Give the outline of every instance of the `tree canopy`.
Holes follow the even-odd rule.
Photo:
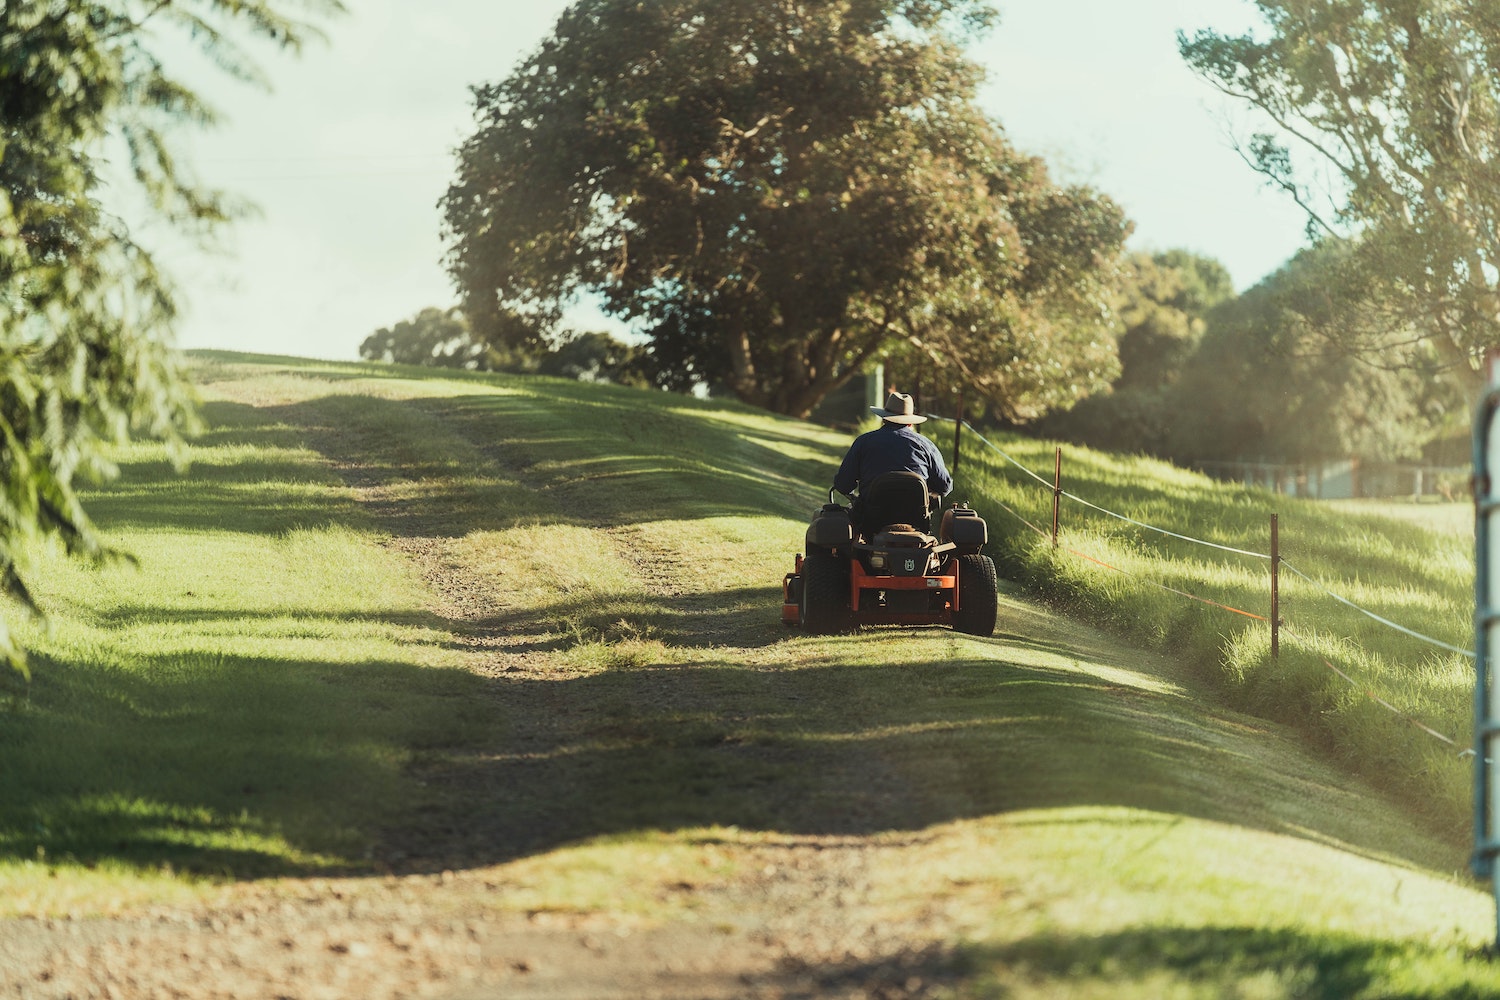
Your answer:
[[[1369,298],[1342,273],[1358,249],[1346,241],[1329,239],[1303,251],[1263,282],[1211,313],[1207,332],[1173,392],[1174,409],[1195,414],[1195,420],[1180,422],[1172,434],[1170,455],[1182,461],[1251,457],[1281,462],[1318,461],[1355,455],[1386,460],[1412,457],[1465,406],[1452,383],[1432,376],[1438,364],[1429,344],[1408,345],[1405,356],[1386,351],[1384,362],[1376,363],[1333,346],[1323,334],[1335,321],[1354,322]]]
[[[174,124],[211,124],[214,113],[183,83],[168,74],[158,50],[163,34],[175,31],[201,47],[225,70],[248,81],[257,79],[253,61],[236,38],[258,36],[280,47],[297,47],[311,29],[287,7],[312,16],[340,9],[336,0],[70,0],[66,2],[0,2],[0,590],[34,609],[20,562],[26,541],[37,536],[56,536],[73,553],[100,559],[106,554],[76,494],[75,478],[109,474],[103,447],[137,430],[172,437],[190,421],[190,394],[166,343],[175,314],[173,291],[148,254],[101,202],[101,151],[118,148],[150,206],[163,218],[201,233],[230,215],[227,198],[191,182],[175,157],[169,135]],[[22,654],[0,624],[0,655],[23,668]]]
[[[1170,250],[1154,253],[1134,252],[1123,261],[1116,308],[1123,330],[1119,338],[1120,374],[1108,392],[1092,395],[1073,408],[1048,415],[1035,428],[1041,433],[1087,443],[1095,447],[1167,456],[1172,452],[1175,428],[1182,423],[1179,401],[1172,390],[1203,339],[1209,313],[1235,295],[1228,272],[1219,261],[1183,250]]]
[[[640,348],[602,332],[566,332],[550,345],[495,345],[476,338],[462,309],[427,307],[410,319],[401,320],[392,327],[378,329],[363,341],[358,351],[363,359],[388,363],[555,376],[583,381],[606,382],[647,387],[649,371]]]
[[[1118,309],[1123,330],[1118,343],[1122,370],[1115,388],[1148,388],[1172,384],[1203,336],[1206,315],[1216,306],[1234,297],[1233,285],[1227,269],[1219,261],[1180,249],[1160,252],[1131,254],[1126,261],[1121,283],[1121,302]]]
[[[498,367],[490,349],[482,342],[474,339],[464,315],[457,308],[443,309],[428,306],[412,318],[399,321],[392,327],[378,329],[360,344],[359,353],[362,358],[389,363],[481,370],[491,370]]]
[[[1314,231],[1356,239],[1342,268],[1389,312],[1384,328],[1427,341],[1462,385],[1476,383],[1483,350],[1500,344],[1500,83],[1500,9],[1490,0],[1256,0],[1270,32],[1233,36],[1204,31],[1178,39],[1188,64],[1226,93],[1262,112],[1268,128],[1249,137],[1243,146],[1247,161],[1306,208]],[[1378,356],[1386,347],[1386,337],[1343,343],[1346,350]]]
[[[1111,378],[1116,367],[1108,302],[1113,263],[1128,229],[1119,207],[1086,188],[1055,186],[1041,161],[1018,154],[972,101],[981,72],[960,51],[964,40],[990,23],[994,12],[978,0],[656,0],[580,0],[568,8],[547,40],[503,81],[475,88],[476,131],[461,148],[457,176],[443,201],[449,266],[477,332],[492,342],[546,336],[573,296],[597,294],[607,311],[645,331],[659,385],[680,389],[699,382],[725,386],[747,402],[804,416],[825,396],[887,351],[906,347],[960,371],[1007,412],[1021,414],[1068,402]]]

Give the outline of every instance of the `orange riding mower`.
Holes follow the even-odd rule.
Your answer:
[[[967,505],[958,504],[942,512],[936,537],[929,530],[938,499],[931,497],[923,476],[902,472],[885,474],[862,488],[854,509],[836,503],[831,489],[828,501],[813,516],[805,536],[805,553],[796,557],[794,571],[784,577],[782,623],[814,633],[852,632],[862,625],[944,625],[969,634],[991,636],[996,623],[998,599],[997,573],[991,558],[980,551],[987,541],[987,523]]]

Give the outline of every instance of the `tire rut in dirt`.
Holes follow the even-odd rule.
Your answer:
[[[691,757],[709,772],[723,774],[726,789],[679,816],[648,807],[635,825],[671,827],[698,824],[805,830],[839,837],[904,826],[921,808],[891,761],[841,755],[820,764],[798,748],[736,742],[732,698],[719,685],[722,672],[682,667],[613,670],[592,679],[558,672],[557,645],[540,642],[541,624],[518,620],[477,576],[452,555],[454,521],[441,506],[432,509],[393,497],[407,480],[407,469],[366,459],[372,445],[342,430],[312,437],[375,524],[390,535],[387,544],[413,559],[439,599],[433,610],[449,624],[472,669],[489,677],[495,727],[479,746],[428,747],[409,772],[432,792],[434,808],[406,818],[385,833],[376,855],[397,872],[437,873],[503,862],[604,833],[618,832],[616,819],[596,820],[589,799],[616,796],[653,772],[652,760]],[[769,610],[726,610],[723,593],[702,590],[687,562],[696,557],[640,525],[611,523],[608,515],[570,497],[564,504],[570,523],[593,528],[633,569],[670,645],[752,648],[785,640],[774,610],[774,586]],[[783,768],[793,757],[798,770],[820,774],[841,787],[880,790],[834,815],[817,815],[795,802],[766,811],[755,776]],[[538,492],[550,485],[527,474],[523,460],[499,458],[500,445],[469,442],[506,478]],[[750,683],[775,689],[777,704],[794,704],[806,694],[794,673],[752,671]],[[578,753],[603,739],[620,742],[622,750]],[[422,403],[423,419],[439,419],[444,408]],[[582,788],[577,797],[557,793]],[[746,781],[744,795],[732,791]]]
[[[436,873],[504,862],[614,829],[593,821],[586,797],[558,797],[557,791],[583,786],[606,796],[635,771],[615,753],[578,753],[622,725],[618,738],[642,757],[641,773],[649,772],[652,753],[703,753],[728,774],[748,774],[763,769],[757,758],[784,752],[753,746],[703,746],[717,737],[711,732],[679,732],[659,721],[640,733],[628,719],[611,720],[612,706],[650,706],[654,720],[722,716],[725,702],[711,675],[688,669],[613,670],[598,678],[571,676],[553,657],[569,643],[566,637],[546,635],[547,625],[511,613],[489,581],[466,569],[454,553],[461,536],[442,506],[426,509],[400,497],[408,470],[365,459],[371,445],[352,432],[309,430],[309,444],[325,456],[374,525],[388,536],[384,543],[414,561],[436,598],[432,611],[447,623],[471,670],[490,678],[494,733],[476,745],[426,747],[408,772],[431,792],[432,806],[386,830],[375,855],[395,873]],[[687,554],[638,526],[595,522],[588,508],[569,502],[569,521],[588,527],[631,568],[663,640],[678,646],[760,645],[781,638],[771,612],[753,618],[725,611],[720,595],[684,583]],[[536,489],[508,463],[502,474]],[[727,816],[710,811],[697,818],[714,823]],[[601,782],[600,772],[618,777]]]

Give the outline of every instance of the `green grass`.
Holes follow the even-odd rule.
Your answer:
[[[586,674],[653,661],[698,624],[650,602],[624,562],[604,551],[571,498],[604,491],[618,500],[607,516],[621,532],[691,537],[709,513],[741,512],[710,531],[746,538],[764,530],[765,507],[801,513],[808,491],[786,463],[766,481],[749,482],[755,452],[812,447],[771,430],[763,442],[753,431],[776,421],[680,399],[638,415],[635,395],[556,382],[535,388],[475,378],[394,380],[388,368],[256,360],[248,374],[229,356],[200,363],[209,432],[194,444],[190,472],[176,476],[160,447],[138,444],[117,456],[123,475],[86,499],[111,542],[137,561],[89,568],[48,550],[31,554],[46,626],[23,626],[36,679],[0,730],[4,790],[0,819],[0,886],[28,885],[39,870],[140,872],[155,888],[121,885],[118,900],[95,900],[105,910],[159,890],[153,871],[214,878],[370,870],[370,851],[388,826],[427,814],[433,794],[409,775],[422,761],[493,735],[495,719],[480,678],[465,667],[459,625],[432,612],[433,596],[411,563],[381,544],[386,530],[402,531],[407,514],[450,543],[449,558],[540,582],[515,615],[535,625],[563,671]],[[389,522],[377,527],[345,483],[379,478]],[[780,537],[750,572],[759,592],[789,554]],[[622,428],[651,442],[641,454],[621,454],[614,440]],[[702,416],[703,436],[683,438],[675,455],[658,448]],[[508,434],[503,464],[485,453],[497,426]],[[519,485],[508,463],[547,480],[547,490]],[[763,594],[741,599],[741,614],[764,616]],[[39,904],[20,891],[3,894],[21,911]],[[652,510],[679,516],[651,523]],[[770,516],[782,537],[788,522]]]
[[[1236,707],[1296,726],[1342,765],[1385,788],[1455,842],[1467,837],[1471,817],[1471,769],[1456,751],[1472,744],[1473,660],[1413,639],[1347,607],[1326,593],[1330,591],[1384,618],[1459,648],[1472,649],[1473,582],[1472,509],[1469,505],[1310,501],[1247,490],[1153,461],[1105,455],[1074,447],[1064,448],[1064,490],[1093,504],[1166,530],[1257,553],[1270,552],[1270,516],[1279,515],[1281,557],[1316,583],[1281,570],[1281,655],[1271,657],[1269,625],[1169,592],[1164,586],[1259,616],[1270,616],[1270,562],[1192,545],[1104,515],[1064,497],[1059,549],[1019,520],[1050,526],[1051,492],[990,450],[972,446],[964,483],[1001,538],[1004,570],[1067,610],[1132,640],[1198,665],[1201,676],[1217,685]],[[1025,467],[1051,478],[1054,444],[1016,438],[990,439]],[[1444,744],[1370,699],[1370,691],[1458,744]],[[1328,669],[1330,663],[1357,680],[1353,687]]]
[[[5,792],[0,802],[0,858],[88,867],[124,865],[233,876],[344,868],[359,861],[405,786],[402,771],[415,748],[460,739],[477,718],[471,702],[478,685],[447,648],[449,629],[427,609],[427,594],[410,566],[385,548],[320,458],[299,444],[299,430],[237,407],[211,402],[206,412],[215,428],[195,445],[192,472],[179,479],[151,445],[125,452],[121,481],[89,498],[89,506],[114,543],[138,560],[94,569],[48,551],[35,554],[40,601],[48,613],[47,628],[28,628],[35,682],[0,730]]]
[[[1353,708],[1321,714],[1291,656],[1271,666],[1255,627],[1217,632],[1223,619],[1027,541],[995,504],[1045,506],[989,460],[962,469],[959,493],[981,503],[1006,567],[1055,604],[1008,587],[996,637],[981,641],[942,630],[871,629],[861,636],[807,637],[779,625],[779,586],[848,437],[734,405],[578,383],[210,354],[196,359],[210,427],[181,478],[150,445],[125,451],[122,478],[89,498],[103,528],[140,563],[89,569],[39,551],[35,579],[52,624],[28,631],[37,675],[28,698],[0,722],[0,912],[19,914],[127,912],[275,876],[378,875],[393,858],[417,870],[474,869],[487,887],[474,904],[513,913],[566,912],[761,933],[755,919],[797,926],[803,897],[767,895],[797,858],[838,854],[842,920],[942,941],[873,963],[829,959],[829,988],[927,977],[950,996],[1500,997],[1500,976],[1471,954],[1492,932],[1492,904],[1461,875],[1466,846],[1417,788],[1365,767],[1402,805],[1359,778],[1344,728]],[[1395,619],[1423,604],[1441,620],[1448,584],[1414,576],[1435,536],[1385,518],[1281,503],[1287,556],[1309,572],[1358,583]],[[1148,463],[1069,453],[1069,490],[1164,526],[1256,549],[1273,501]],[[1229,604],[1258,600],[1254,571],[1087,525],[1068,516],[1068,545]],[[471,589],[460,595],[435,589],[421,568],[447,566]],[[1291,587],[1289,617],[1322,612],[1310,594]],[[1036,469],[1051,462],[1045,446],[1007,441]],[[1415,700],[1459,683],[1435,665]],[[1367,551],[1346,576],[1339,534]]]

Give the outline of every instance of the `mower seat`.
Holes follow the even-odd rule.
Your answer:
[[[857,513],[860,526],[866,537],[870,537],[888,526],[900,524],[925,534],[931,531],[931,499],[925,478],[917,473],[907,472],[890,472],[877,477],[866,486],[861,486]]]

